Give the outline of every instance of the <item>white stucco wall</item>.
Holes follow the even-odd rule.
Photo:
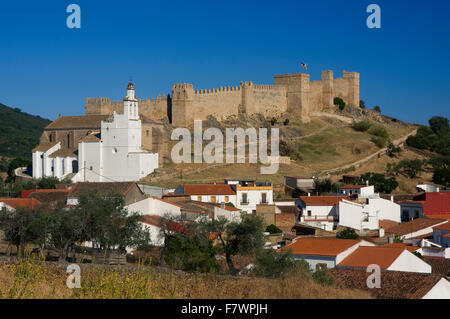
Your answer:
[[[450,283],[447,279],[443,278],[441,278],[441,280],[429,291],[428,292],[422,299],[450,299]]]
[[[250,214],[256,209],[256,206],[262,203],[262,194],[266,192],[266,201],[268,205],[273,205],[273,189],[254,189],[251,187],[247,188],[243,187],[241,190],[238,186],[236,192],[237,199],[237,203],[236,207]],[[247,198],[248,204],[242,203],[242,196],[243,192],[247,194]]]
[[[140,213],[144,215],[155,215],[163,217],[167,215],[174,217],[179,217],[181,214],[181,207],[155,198],[148,198],[129,205],[125,207],[129,212],[136,212]]]
[[[421,259],[405,249],[400,255],[386,270],[395,271],[415,272],[422,273],[432,273],[432,267]]]

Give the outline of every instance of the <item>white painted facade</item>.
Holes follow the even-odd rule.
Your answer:
[[[181,217],[181,206],[152,197],[145,199],[129,205],[124,207],[130,212],[137,212],[143,215],[156,215],[162,217],[168,216],[175,217]]]
[[[414,272],[421,273],[432,273],[432,267],[421,259],[412,253],[405,249],[391,265],[386,270],[395,271]]]
[[[231,222],[241,222],[242,218],[241,217],[242,212],[240,211],[235,211],[227,210],[224,208],[218,207],[214,207],[214,219],[216,220],[221,217],[222,217],[226,219]]]
[[[339,205],[309,205],[304,207],[300,207],[300,222],[329,231],[335,229],[337,225],[339,213],[338,214]]]
[[[426,295],[421,298],[423,299],[450,299],[450,283],[447,279],[443,278],[441,278],[436,285],[429,290]]]
[[[251,215],[254,209],[255,211],[257,205],[262,204],[273,205],[273,186],[236,186],[236,191],[237,201],[236,208],[240,209]]]
[[[356,194],[360,197],[366,197],[371,196],[375,194],[374,187],[373,185],[371,186],[357,187],[356,184],[354,188],[350,187],[340,188],[339,190],[339,194],[347,196],[350,196]]]
[[[237,200],[236,195],[225,195],[217,194],[215,195],[192,195],[191,194],[190,199],[194,201],[198,201],[208,203],[231,203],[236,206],[237,202]]]
[[[78,157],[51,157],[52,154],[61,148],[62,144],[58,143],[46,151],[37,151],[33,153],[33,178],[39,178],[46,176],[51,176],[61,179],[71,173],[77,173],[71,180],[75,182],[91,181],[89,182],[137,181],[153,172],[158,166],[158,154],[149,152],[141,148],[142,138],[141,121],[139,117],[138,100],[135,96],[134,85],[130,83],[127,89],[127,94],[124,100],[124,114],[114,113],[111,121],[101,121],[101,127],[100,138],[82,139],[78,144]],[[78,168],[76,172],[75,162]]]

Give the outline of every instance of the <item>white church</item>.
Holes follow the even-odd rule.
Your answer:
[[[93,132],[78,141],[78,154],[63,154],[60,141],[50,148],[42,149],[37,148],[33,152],[33,178],[40,178],[49,176],[63,179],[73,172],[78,171],[71,178],[73,182],[80,182],[85,181],[94,182],[137,181],[155,171],[158,167],[158,153],[152,153],[142,148],[142,125],[139,114],[138,100],[135,95],[134,83],[128,83],[127,94],[124,100],[124,114],[114,113],[111,118],[101,122],[101,132]],[[78,170],[73,166],[78,164]]]

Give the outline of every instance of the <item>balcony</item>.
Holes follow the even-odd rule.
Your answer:
[[[302,222],[333,222],[337,220],[338,219],[333,216],[302,216],[301,219]]]

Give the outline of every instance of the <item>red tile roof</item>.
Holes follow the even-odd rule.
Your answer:
[[[443,278],[441,275],[394,271],[381,270],[381,287],[376,289],[371,289],[367,287],[367,279],[371,274],[365,270],[355,269],[330,269],[329,274],[334,280],[337,287],[342,288],[359,289],[367,291],[376,298],[383,299],[418,299],[422,298]]]
[[[232,185],[224,184],[185,184],[181,186],[183,187],[185,193],[191,195],[235,195],[236,193],[231,186]]]
[[[27,198],[33,193],[45,193],[62,192],[69,192],[69,189],[39,189],[35,190],[22,190],[21,194],[21,198]]]
[[[411,221],[405,222],[389,228],[385,229],[386,233],[395,234],[400,236],[410,234],[417,231],[431,227],[435,226],[446,221],[447,220],[441,219],[422,218],[418,218]]]
[[[450,231],[450,222],[448,222],[446,223],[432,228],[434,229],[445,230]]]
[[[372,247],[360,246],[351,254],[339,263],[338,266],[357,267],[366,267],[371,264],[375,264],[379,265],[382,269],[386,269],[402,254],[406,247]]]
[[[385,230],[390,228],[395,227],[399,225],[400,224],[396,222],[391,220],[379,220],[379,227],[385,229]]]
[[[428,218],[441,219],[446,219],[450,221],[450,214],[428,214],[427,216]]]
[[[299,238],[293,243],[282,248],[282,250],[287,250],[291,249],[293,254],[304,255],[315,255],[332,256],[336,256],[351,247],[359,243],[361,240],[342,239],[332,238],[313,238],[310,237],[306,238]]]
[[[25,198],[27,199],[19,198],[0,198],[0,202],[2,202],[11,207],[15,209],[19,208],[17,207],[22,207],[34,210],[37,206],[41,204],[42,203],[33,198],[31,199]]]
[[[351,200],[349,196],[300,196],[300,199],[308,206],[332,206],[337,205],[340,201],[344,199],[350,201]]]
[[[393,243],[389,244],[386,244],[381,247],[394,248],[406,248],[408,251],[413,252],[419,249],[420,249],[420,247],[409,245],[405,243]]]
[[[179,232],[183,232],[184,230],[184,226],[179,223],[173,221],[169,222],[168,220],[161,217],[162,216],[154,215],[144,215],[143,218],[142,222],[150,225],[155,226],[160,228],[164,223],[170,223],[169,226],[169,230]]]

